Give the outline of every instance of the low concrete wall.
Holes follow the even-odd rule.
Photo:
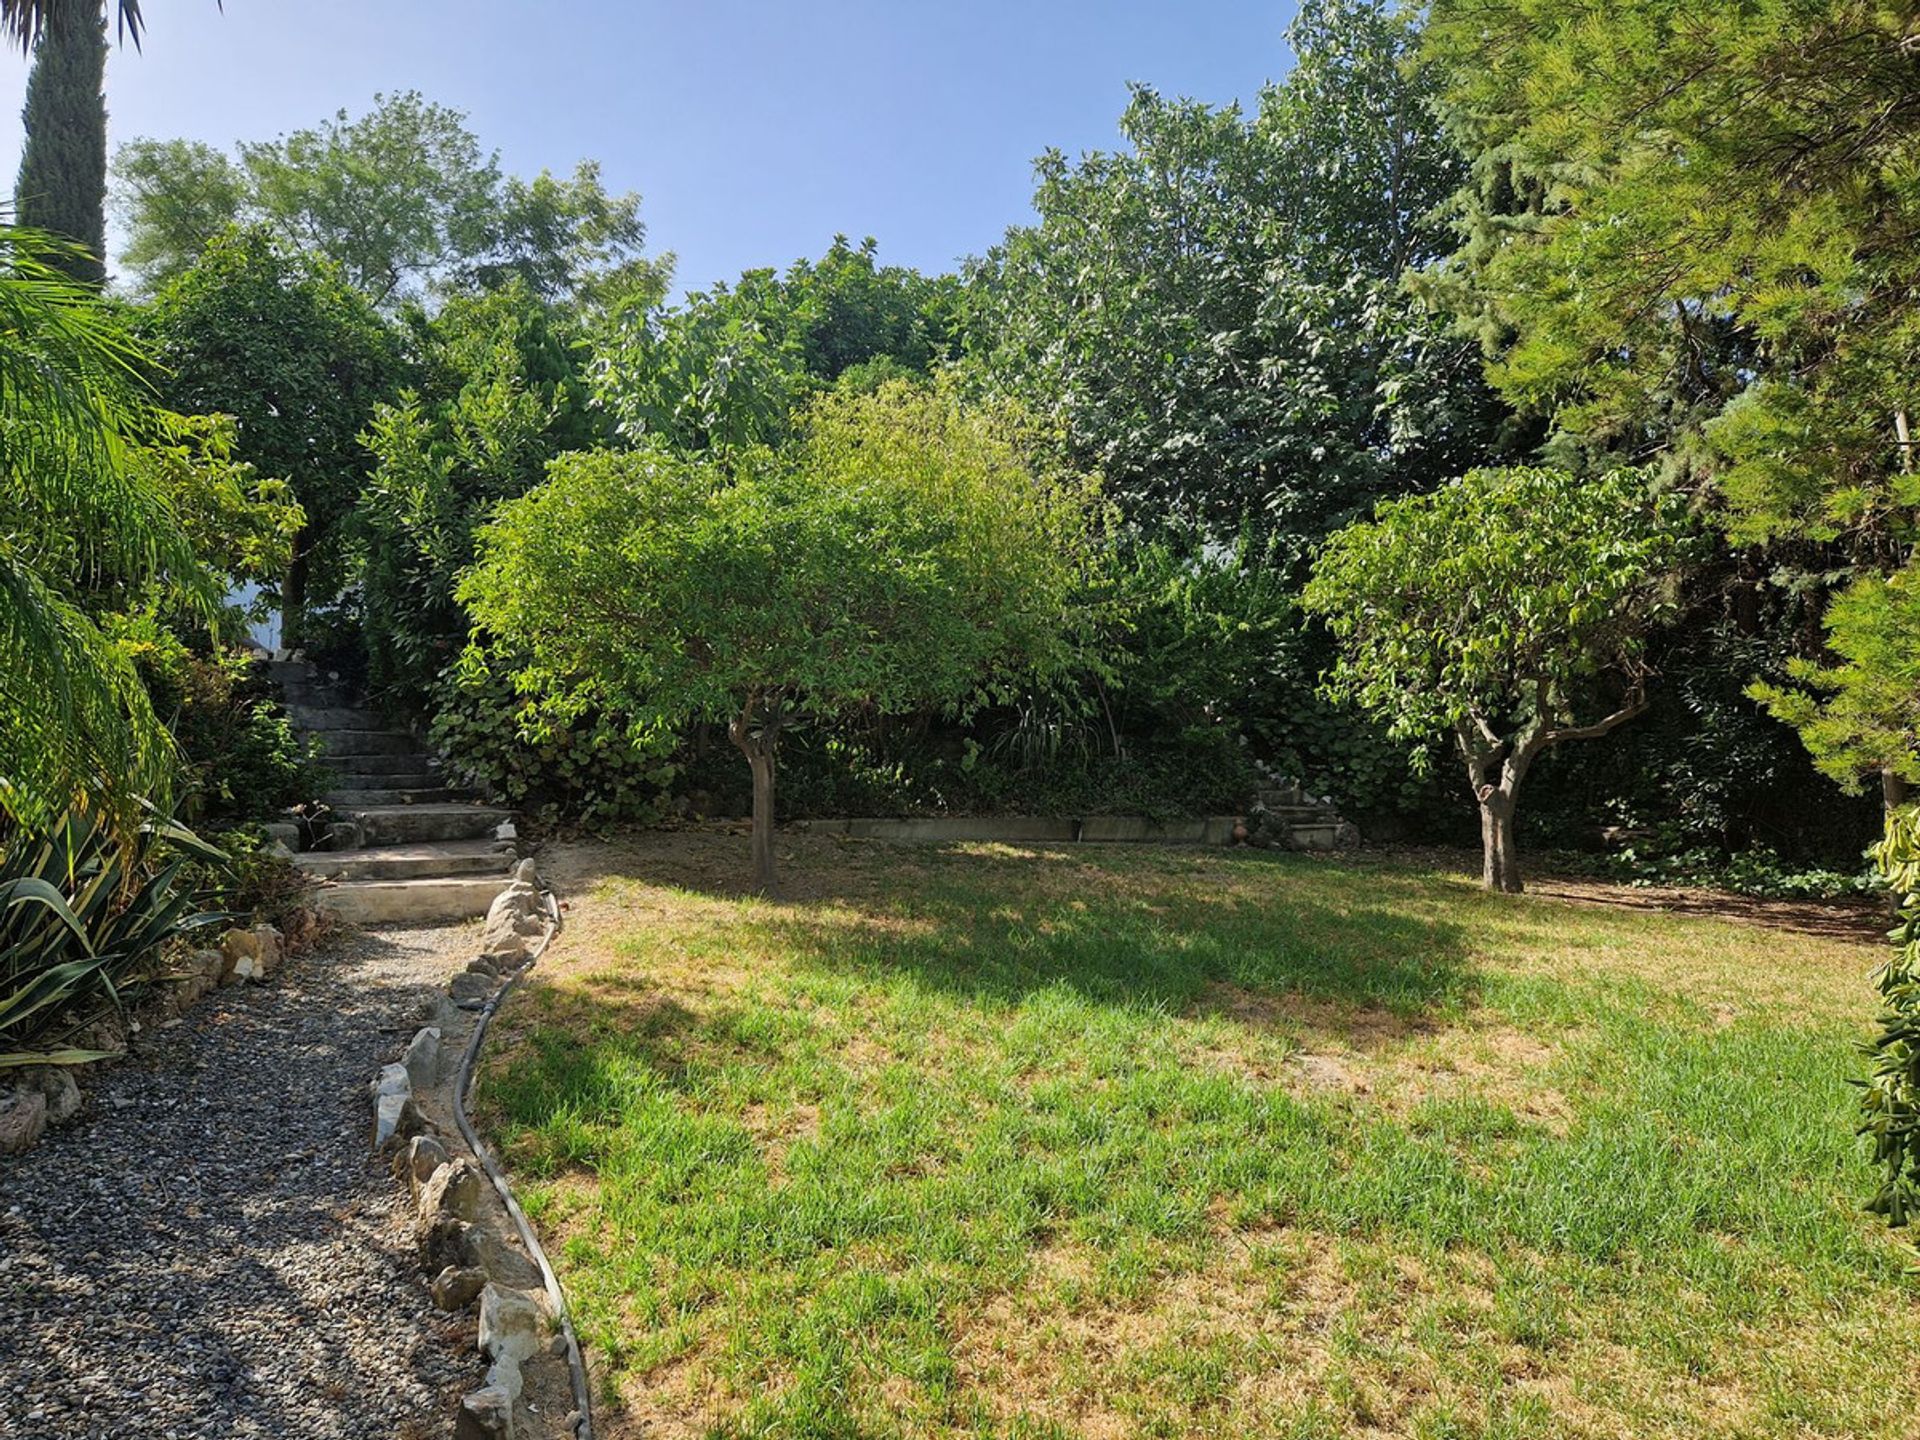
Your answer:
[[[856,818],[800,822],[796,827],[815,833],[888,841],[951,842],[973,841],[1018,844],[1133,843],[1224,845],[1231,843],[1238,816],[1218,816],[1162,823],[1139,816],[1098,816],[1082,818],[1012,817]]]

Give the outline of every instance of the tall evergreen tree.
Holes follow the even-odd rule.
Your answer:
[[[107,44],[105,15],[98,3],[64,5],[52,11],[39,34],[23,112],[25,144],[15,195],[16,215],[22,225],[47,231],[82,246],[85,253],[59,252],[61,265],[77,280],[98,286],[105,281],[106,113],[104,83]]]

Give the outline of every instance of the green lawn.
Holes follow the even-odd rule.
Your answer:
[[[1487,898],[1465,876],[1401,865],[1179,850],[912,849],[796,840],[789,905],[738,898],[744,840],[693,834],[556,857],[574,916],[537,980],[506,1009],[483,1080],[483,1110],[559,1260],[616,1436],[1911,1436],[1920,1414],[1920,1315],[1901,1244],[1856,1209],[1872,1178],[1853,1137],[1849,1086],[1871,1001],[1872,940],[1542,897]]]

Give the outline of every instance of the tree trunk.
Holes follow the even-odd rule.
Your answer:
[[[292,555],[283,582],[281,600],[281,647],[289,651],[299,650],[304,642],[304,617],[308,577],[310,565],[309,553],[310,535],[304,526],[295,538]]]
[[[770,744],[758,744],[749,753],[753,782],[752,857],[755,890],[761,895],[778,898],[778,885],[774,853],[775,793],[775,762]]]
[[[1911,793],[1911,786],[1905,777],[1892,770],[1888,769],[1881,772],[1882,797],[1884,814],[1890,816],[1909,800]]]
[[[1524,887],[1514,840],[1514,796],[1495,791],[1482,797],[1480,804],[1483,839],[1483,886],[1490,891],[1512,894],[1522,893]]]
[[[784,716],[779,700],[767,704],[756,730],[755,713],[760,704],[759,697],[749,697],[741,711],[729,724],[729,736],[749,761],[753,783],[753,811],[751,841],[754,890],[772,899],[779,896],[774,850],[775,801],[775,768],[779,735]]]

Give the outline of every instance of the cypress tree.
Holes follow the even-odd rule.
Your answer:
[[[38,39],[24,107],[25,145],[15,192],[16,218],[20,224],[43,229],[83,246],[87,255],[68,258],[63,265],[77,280],[101,286],[105,279],[105,201],[107,158],[104,75],[107,51],[106,22],[101,4],[84,1],[54,6]]]

